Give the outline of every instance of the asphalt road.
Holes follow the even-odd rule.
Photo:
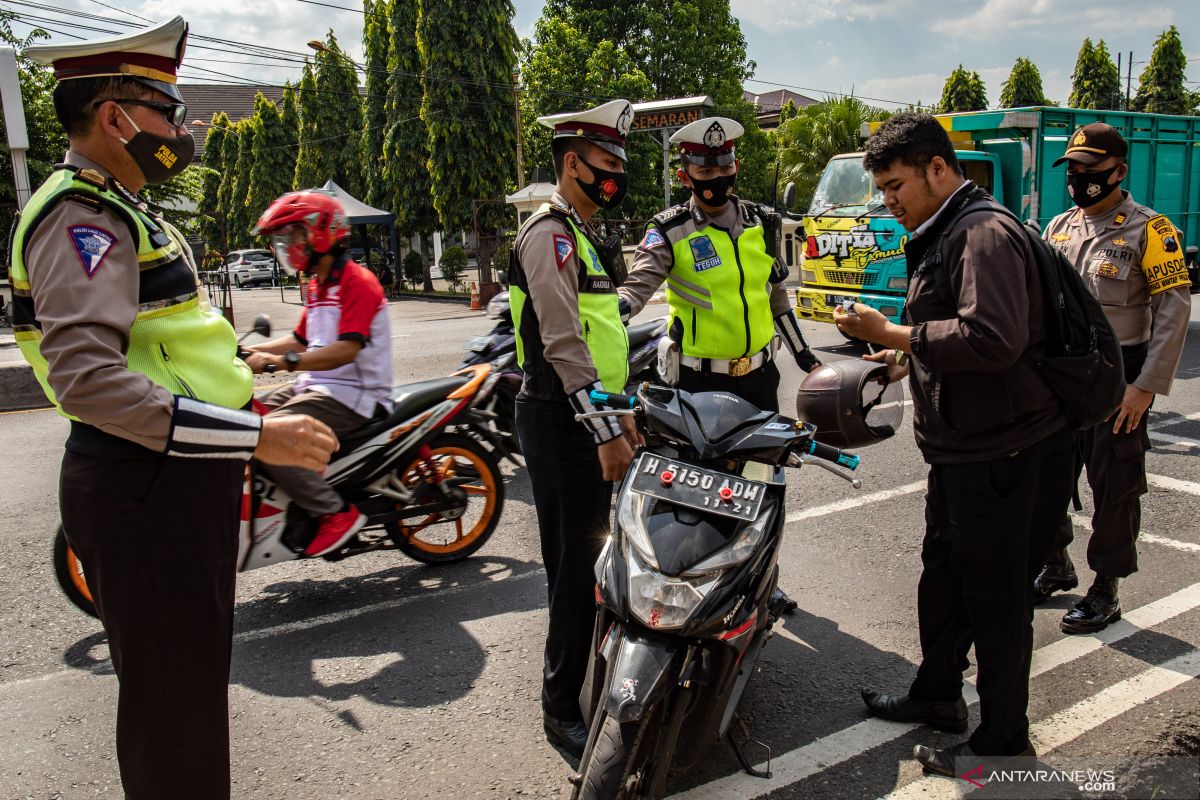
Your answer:
[[[474,558],[441,569],[419,565],[392,551],[339,561],[295,561],[240,575],[231,689],[235,798],[566,798],[574,766],[543,740],[538,699],[545,616],[545,582],[526,473],[506,466],[507,502],[498,532]],[[925,473],[907,422],[895,438],[864,452],[861,491],[816,468],[796,473],[788,489],[790,521],[781,558],[783,587],[801,606],[768,645],[741,708],[754,736],[772,748],[772,780],[742,775],[727,745],[717,747],[699,769],[672,778],[671,791],[690,798],[814,798],[953,797],[958,781],[923,778],[910,756],[913,743],[950,744],[956,737],[867,718],[858,687],[907,688],[919,656],[915,612]],[[1187,775],[1181,788],[1160,787],[1158,797],[1197,797],[1200,714],[1200,398],[1200,315],[1198,311],[1176,388],[1152,412],[1155,449],[1148,457],[1152,491],[1145,497],[1141,571],[1121,585],[1126,620],[1097,637],[1064,637],[1056,623],[1075,598],[1062,596],[1037,612],[1030,715],[1039,752],[1055,767],[1130,768],[1147,781],[1170,772]],[[112,744],[116,687],[100,625],[71,607],[54,584],[49,548],[57,521],[56,483],[65,423],[49,411],[0,414],[0,798],[121,797]],[[448,304],[404,300],[392,304],[397,383],[445,374],[458,364],[464,341],[491,328],[483,314]],[[263,290],[240,293],[239,328],[247,328],[256,303],[269,308],[283,331],[299,311]],[[805,331],[825,359],[857,356],[832,328],[809,323]],[[781,398],[793,397],[801,374],[784,363]],[[1084,563],[1085,534],[1071,547],[1077,564]]]

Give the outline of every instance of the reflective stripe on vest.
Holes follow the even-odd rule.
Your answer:
[[[121,234],[136,235],[139,276],[138,312],[130,329],[126,360],[128,369],[142,374],[172,393],[231,408],[243,408],[253,392],[253,375],[247,365],[236,357],[237,345],[234,329],[200,297],[195,272],[185,256],[186,244],[177,230],[150,217],[112,191],[76,177],[74,171],[61,167],[34,193],[16,223],[10,245],[10,278],[13,290],[14,334],[23,357],[30,364],[47,397],[65,417],[74,418],[62,410],[47,379],[49,367],[40,350],[42,329],[34,313],[28,269],[24,259],[29,236],[51,208],[71,194],[84,196],[115,212],[127,223]],[[75,265],[34,265],[34,269],[79,268]]]
[[[672,320],[679,319],[683,327],[682,352],[688,356],[717,359],[731,359],[754,354],[766,347],[773,335],[769,282],[773,258],[767,254],[762,226],[745,227],[736,241],[723,229],[710,225],[673,244],[673,267],[667,278],[667,299]]]
[[[576,244],[575,256],[580,263],[579,278],[578,307],[581,331],[601,383],[606,392],[623,393],[628,377],[628,334],[620,318],[619,299],[612,281],[603,268],[595,248],[581,230],[568,217],[567,222],[573,232]],[[525,369],[527,351],[521,332],[521,320],[529,297],[522,288],[513,283],[509,288],[516,340],[518,363]],[[550,211],[550,204],[543,204],[533,216],[526,221],[526,226]]]

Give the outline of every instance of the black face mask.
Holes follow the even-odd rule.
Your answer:
[[[1110,195],[1119,188],[1120,183],[1108,183],[1120,166],[1118,165],[1107,170],[1099,172],[1082,172],[1068,173],[1067,182],[1070,194],[1075,204],[1082,208],[1090,207],[1100,202]]]
[[[730,194],[736,183],[736,173],[707,180],[701,180],[689,175],[692,186],[692,191],[698,200],[706,205],[714,207],[723,206],[728,202]]]
[[[593,183],[585,183],[579,176],[575,179],[585,196],[599,207],[608,210],[616,208],[625,197],[628,189],[628,174],[623,172],[615,172],[604,170],[594,165],[577,155],[580,161],[592,171],[594,178]]]
[[[131,140],[122,140],[126,150],[138,166],[148,184],[159,184],[164,183],[182,172],[191,164],[195,151],[195,141],[190,133],[178,137],[170,138],[142,131],[123,109],[120,109],[137,132]]]

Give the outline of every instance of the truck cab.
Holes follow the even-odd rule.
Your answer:
[[[785,229],[785,261],[791,243],[794,257],[798,251],[802,287],[797,290],[796,312],[800,318],[832,323],[834,307],[848,299],[872,306],[894,322],[900,322],[908,281],[904,251],[909,235],[885,207],[869,173],[862,166],[863,153],[847,153],[831,158],[819,181],[807,213],[793,231],[790,243]],[[999,182],[1000,158],[987,152],[956,151],[966,177],[984,188],[1003,202],[1003,185]]]

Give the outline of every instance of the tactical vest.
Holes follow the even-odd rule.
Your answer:
[[[723,360],[753,355],[768,345],[774,334],[774,323],[770,306],[770,278],[774,258],[767,253],[763,226],[745,223],[742,233],[735,240],[726,230],[710,224],[673,243],[673,266],[667,278],[667,299],[673,326],[683,326],[682,352],[688,356]],[[683,225],[692,219],[689,214],[680,218]]]
[[[48,381],[48,365],[40,350],[42,329],[35,315],[25,251],[32,233],[58,203],[69,200],[95,208],[112,210],[124,223],[136,244],[139,273],[138,312],[128,334],[127,369],[144,375],[171,393],[230,408],[241,408],[251,399],[254,378],[248,366],[236,357],[237,343],[233,327],[200,298],[196,275],[184,255],[186,244],[178,231],[129,202],[107,185],[99,173],[61,165],[34,194],[15,222],[10,242],[10,276],[13,292],[14,332],[20,351],[29,364],[47,396],[63,416],[75,419],[61,408]],[[32,269],[81,269],[79,264],[34,264]]]
[[[603,269],[598,253],[588,238],[569,216],[547,204],[543,204],[526,222],[518,236],[518,240],[531,224],[546,214],[552,214],[566,223],[575,240],[575,258],[578,264],[578,312],[583,336],[603,387],[606,391],[618,393],[624,390],[628,377],[628,336],[620,317],[619,300],[613,280]],[[510,271],[510,301],[515,329],[518,362],[527,375],[545,379],[565,392],[552,366],[545,360],[539,324],[528,294],[528,282],[517,257],[518,247],[513,243]]]

